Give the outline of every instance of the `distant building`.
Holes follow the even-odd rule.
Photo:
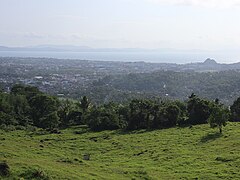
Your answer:
[[[34,79],[40,80],[44,78],[41,76],[36,76],[35,75]]]

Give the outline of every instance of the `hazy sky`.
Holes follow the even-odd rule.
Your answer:
[[[236,49],[240,48],[240,0],[0,0],[0,45],[13,46],[24,46],[46,44],[87,46],[99,48],[100,47],[129,48],[165,48],[188,49]]]

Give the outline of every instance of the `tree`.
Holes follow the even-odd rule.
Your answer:
[[[15,118],[18,122],[18,124],[24,126],[32,124],[32,122],[29,116],[30,111],[30,107],[25,95],[21,95],[15,94],[17,95],[12,94],[11,96],[10,94],[10,102],[13,108],[13,111]]]
[[[179,115],[177,121],[177,125],[182,126],[180,125],[184,125],[188,123],[187,120],[188,116],[187,111],[186,103],[182,102],[178,100],[174,101],[173,104],[175,104],[179,109],[180,110]]]
[[[81,119],[82,123],[86,123],[86,121],[85,117],[89,109],[91,104],[89,100],[86,96],[83,96],[78,104],[77,104],[80,109],[81,113],[82,113],[81,115]]]
[[[153,114],[153,104],[151,101],[147,100],[141,100],[135,99],[130,102],[129,107],[128,125],[128,129],[130,130],[139,129],[147,129],[151,128],[152,121],[153,119],[151,115]]]
[[[3,87],[0,85],[0,93],[3,93],[4,91]]]
[[[90,128],[91,129],[95,131],[108,130],[113,130],[118,129],[122,127],[122,124],[117,113],[114,108],[113,109],[111,105],[110,107],[104,106],[99,106],[101,107],[96,107],[92,109],[91,110],[87,115],[86,117],[86,121]]]
[[[192,124],[202,124],[207,123],[207,121],[211,113],[212,109],[212,102],[202,99],[201,99],[194,94],[192,94],[189,98],[188,102],[187,103],[187,108],[189,116],[189,123]]]
[[[43,94],[38,94],[38,95],[33,97],[30,101],[31,109],[31,116],[33,120],[34,125],[38,127],[45,128],[52,128],[53,126],[57,127],[59,124],[57,113],[58,107],[58,102],[56,98]],[[55,125],[51,124],[54,123]],[[47,122],[50,121],[52,122]],[[54,119],[51,119],[52,118]]]
[[[68,117],[70,124],[73,123],[75,125],[85,124],[84,123],[82,120],[82,112],[81,112],[77,110],[71,110],[68,115]]]
[[[152,128],[157,129],[163,128],[167,128],[172,127],[177,125],[177,121],[178,123],[182,117],[181,116],[182,113],[180,108],[179,107],[176,102],[164,102],[166,103],[162,103],[155,107],[153,113],[154,111],[153,117],[154,117],[153,121],[153,125]]]
[[[59,123],[59,118],[56,111],[54,111],[46,115],[39,119],[39,126],[42,128],[49,129],[51,130],[58,127]]]
[[[229,110],[222,105],[216,104],[213,108],[213,109],[210,116],[209,117],[208,121],[210,125],[210,127],[214,128],[216,127],[218,128],[220,133],[222,133],[222,127],[225,126],[226,126],[226,124],[230,117],[230,113]]]
[[[37,95],[37,94],[41,94],[42,92],[39,91],[37,87],[30,86],[26,86],[19,84],[14,85],[11,89],[11,94],[18,95],[22,95],[26,97],[28,101],[33,97]]]
[[[68,125],[72,124],[71,120],[69,116],[71,112],[74,108],[74,105],[72,101],[71,103],[71,101],[67,99],[65,100],[60,101],[58,111],[58,115],[60,119],[61,123],[60,125],[63,127],[67,127]]]
[[[0,111],[0,125],[17,125],[18,122],[16,122],[18,121],[14,118],[15,117],[10,114]]]
[[[8,94],[0,93],[0,125],[17,125],[18,123],[14,116],[14,108],[12,104],[11,103],[11,96]]]
[[[84,114],[88,109],[90,105],[90,103],[87,97],[85,96],[84,95],[80,101],[80,102],[79,106],[82,110]]]
[[[13,109],[13,107],[10,102],[10,100],[11,96],[8,94],[0,93],[0,112],[4,112],[9,114],[12,113]]]
[[[14,85],[11,89],[11,93],[14,94],[24,94],[25,90],[25,86],[20,84],[18,84]]]
[[[170,127],[176,126],[177,122],[179,121],[180,115],[180,110],[178,106],[173,104],[171,104],[167,107],[166,108],[166,113],[167,121],[165,125],[165,126]]]
[[[234,101],[233,105],[230,107],[231,113],[231,119],[230,120],[234,122],[240,122],[240,97],[235,101]]]

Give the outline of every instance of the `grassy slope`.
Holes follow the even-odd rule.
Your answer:
[[[217,133],[217,129],[210,129],[208,125],[200,125],[189,128],[175,128],[146,132],[142,131],[138,131],[131,133],[122,133],[118,131],[107,131],[95,133],[91,132],[80,134],[73,133],[81,129],[76,127],[62,131],[62,134],[42,135],[38,135],[23,131],[6,132],[0,131],[0,160],[6,160],[11,168],[11,179],[23,177],[29,169],[37,169],[42,170],[53,179],[181,179],[232,179],[240,179],[240,123],[229,123],[224,130],[222,137]],[[91,157],[90,161],[83,160],[83,154],[90,153]]]

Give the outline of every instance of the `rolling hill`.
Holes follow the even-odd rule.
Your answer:
[[[145,130],[129,132],[115,131],[90,132],[83,127],[74,127],[64,130],[59,134],[48,134],[41,130],[33,132],[23,131],[20,130],[7,132],[0,130],[0,161],[6,161],[10,168],[10,176],[4,179],[111,179],[240,179],[240,156],[239,152],[240,144],[239,138],[240,132],[240,123],[229,123],[224,129],[222,135],[218,134],[216,129],[210,129],[208,125],[199,125],[191,127],[179,128],[174,128],[152,131],[145,131]],[[88,158],[89,154],[90,160],[83,160]]]

